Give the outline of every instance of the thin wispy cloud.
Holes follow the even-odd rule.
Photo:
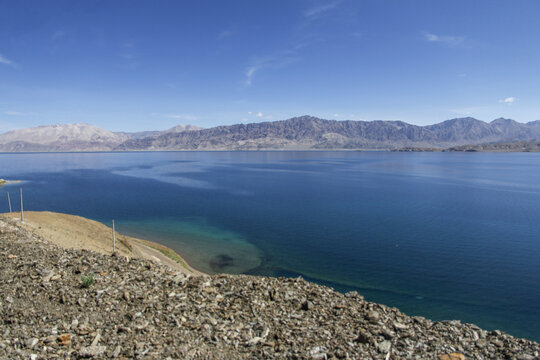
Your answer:
[[[51,39],[52,41],[56,41],[62,38],[66,35],[64,31],[60,30],[58,30],[52,34]]]
[[[271,115],[265,114],[259,111],[260,112],[256,112],[248,111],[247,114],[248,114],[248,118],[243,118],[247,121],[250,117],[252,120],[250,121],[253,121],[253,117],[255,117],[261,119],[266,119],[271,120],[273,119],[273,115]]]
[[[190,114],[163,114],[163,117],[166,118],[179,120],[186,121],[195,121],[199,119],[197,116]]]
[[[4,111],[3,113],[4,115],[13,116],[23,116],[26,114],[16,111]]]
[[[4,56],[1,53],[0,55],[0,64],[7,65],[13,67],[17,67],[17,64]]]
[[[33,116],[37,115],[36,113],[20,112],[21,111],[7,110],[9,111],[4,111],[3,114],[9,116]]]
[[[121,51],[120,56],[124,61],[128,69],[132,70],[136,70],[138,67],[138,62],[136,61],[137,57],[134,53],[135,51],[136,53],[136,46],[134,42],[130,41],[120,44]]]
[[[247,67],[245,71],[245,75],[244,84],[248,87],[252,86],[255,75],[264,69],[271,68],[277,69],[285,67],[290,65],[301,60],[297,53],[297,49],[295,48],[291,50],[280,51],[273,55],[254,59],[251,64]]]
[[[517,100],[515,97],[506,97],[508,98],[501,99],[498,101],[499,103],[512,104]]]
[[[249,62],[244,71],[244,84],[247,88],[252,86],[256,75],[261,73],[263,70],[283,68],[302,60],[300,53],[303,49],[322,41],[321,35],[308,30],[313,20],[318,19],[326,15],[339,6],[340,1],[331,1],[333,2],[320,3],[306,10],[302,13],[303,19],[293,35],[291,40],[292,46],[270,54],[266,56],[259,57],[255,57]]]
[[[334,9],[338,6],[339,2],[336,1],[332,2],[323,4],[319,4],[310,8],[304,12],[304,17],[312,19],[317,18],[330,11]]]
[[[250,86],[251,86],[253,81],[253,77],[260,67],[261,66],[256,65],[252,65],[247,68],[245,72],[245,85],[249,87]]]
[[[465,37],[461,36],[439,35],[438,35],[431,33],[425,33],[424,36],[425,41],[433,43],[440,43],[445,44],[449,46],[455,46],[463,44],[465,41]]]
[[[234,34],[233,31],[229,30],[225,30],[221,32],[220,32],[217,37],[218,40],[222,40],[231,36]]]

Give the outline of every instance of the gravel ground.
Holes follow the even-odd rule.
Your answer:
[[[498,331],[485,331],[472,324],[462,324],[458,321],[436,322],[419,317],[408,317],[396,309],[366,301],[356,292],[341,294],[329,288],[298,279],[219,275],[213,276],[191,276],[147,260],[105,255],[85,250],[64,250],[17,226],[15,221],[0,218],[0,359],[106,358],[175,359],[434,359],[447,360],[474,359],[538,359],[540,344],[510,336]]]

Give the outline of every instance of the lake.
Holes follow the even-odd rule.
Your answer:
[[[143,152],[139,153],[72,153],[0,154],[0,177],[25,181],[0,187],[0,212],[8,211],[6,192],[10,191],[15,211],[19,185],[23,187],[26,210],[46,210],[81,215],[109,225],[114,218],[119,232],[163,243],[178,251],[194,267],[203,271],[291,277],[299,276],[341,291],[357,290],[369,300],[396,307],[410,315],[421,315],[435,320],[458,319],[489,329],[500,329],[517,336],[540,340],[540,154],[341,152]]]

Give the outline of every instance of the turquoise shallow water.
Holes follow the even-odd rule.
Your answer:
[[[302,276],[342,291],[357,290],[371,300],[394,306],[411,315],[421,315],[436,319],[459,319],[488,328],[499,328],[518,336],[540,340],[540,154],[491,154],[318,152],[171,152],[167,153],[0,154],[0,177],[24,180],[25,207],[30,210],[49,210],[77,214],[108,223],[114,218],[120,232],[162,242],[178,250],[194,267],[210,272],[246,273],[276,276]],[[0,187],[0,211],[7,211],[6,191],[16,192],[18,185]]]

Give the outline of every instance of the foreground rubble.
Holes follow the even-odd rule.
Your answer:
[[[270,358],[313,359],[514,359],[525,360],[538,359],[540,344],[512,337],[498,331],[487,332],[474,325],[457,322],[435,322],[419,317],[408,317],[396,309],[365,301],[357,292],[342,294],[304,280],[245,276],[188,276],[149,261],[102,255],[88,251],[61,249],[17,227],[15,223],[0,218],[0,358],[50,359],[55,358],[126,358],[249,359]],[[93,278],[93,283],[82,284],[82,277]]]

